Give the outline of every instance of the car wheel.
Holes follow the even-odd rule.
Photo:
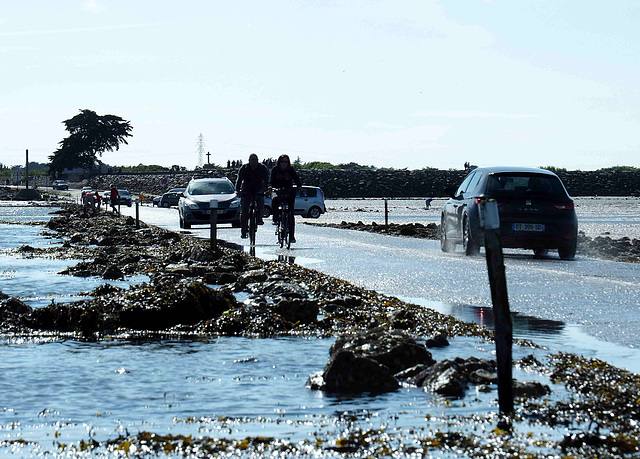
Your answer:
[[[308,212],[308,217],[313,218],[319,218],[321,214],[322,213],[320,208],[316,206],[314,206],[310,208]]]
[[[263,218],[267,218],[271,216],[272,212],[272,210],[270,206],[265,205],[263,209]]]
[[[564,260],[574,259],[576,254],[577,246],[577,242],[575,239],[570,243],[559,247],[558,252],[560,258]]]
[[[539,257],[545,256],[549,253],[549,249],[543,248],[536,248],[538,249],[533,249],[535,257]]]
[[[440,231],[439,231],[441,250],[446,253],[453,252],[455,249],[455,244],[447,238],[447,233],[446,224],[443,216],[441,219]]]
[[[169,207],[169,203],[167,202],[163,202],[162,205],[162,207],[167,208]]]
[[[469,219],[465,214],[463,222],[463,247],[466,255],[474,255],[479,254],[480,246],[477,242],[473,240],[471,235]]]
[[[239,221],[233,221],[231,224],[233,228],[240,228],[241,226],[241,222]]]

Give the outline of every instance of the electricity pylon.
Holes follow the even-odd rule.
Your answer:
[[[204,162],[203,157],[205,152],[205,148],[204,137],[202,133],[198,136],[197,148],[198,156],[198,167],[202,168]]]

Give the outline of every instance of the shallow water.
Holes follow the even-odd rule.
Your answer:
[[[465,399],[451,403],[416,388],[404,388],[393,393],[375,396],[334,396],[307,389],[304,384],[310,374],[322,370],[327,361],[331,339],[264,339],[224,338],[208,340],[164,340],[140,341],[116,339],[98,342],[85,342],[73,340],[4,338],[0,346],[0,455],[26,456],[48,452],[62,453],[60,445],[95,439],[99,441],[141,431],[215,437],[273,436],[294,441],[310,441],[319,436],[337,438],[355,425],[365,428],[382,428],[400,432],[410,442],[415,429],[458,429],[450,417],[496,412],[496,391],[476,394],[471,387]],[[6,254],[7,249],[27,245],[42,247],[60,242],[39,236],[42,227],[0,223],[0,290],[35,306],[74,299],[79,294],[105,282],[101,279],[72,277],[56,274],[74,260],[27,259]],[[516,335],[544,340],[550,348],[562,348],[574,338],[574,346],[580,347],[574,331],[560,323],[516,317]],[[467,338],[456,338],[451,347],[432,351],[435,359],[473,356],[493,358],[494,345]],[[490,319],[486,310],[434,302],[428,306],[461,316],[489,325]],[[0,220],[48,220],[48,215],[29,209],[23,213],[0,206]],[[546,351],[515,346],[514,359],[533,354],[543,361]],[[521,380],[540,380],[549,385],[544,377],[515,370],[514,377]],[[564,394],[563,388],[552,385],[556,397]],[[10,443],[19,439],[36,443],[26,445]],[[551,438],[562,436],[561,432],[545,432]],[[122,285],[141,280],[128,278]],[[478,429],[494,428],[479,424]]]

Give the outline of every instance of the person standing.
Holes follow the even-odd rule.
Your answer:
[[[274,167],[271,171],[270,178],[270,186],[277,189],[285,189],[283,194],[274,196],[272,201],[273,217],[273,221],[274,225],[278,225],[280,220],[279,209],[280,202],[284,201],[289,205],[290,213],[290,235],[289,239],[292,243],[296,243],[295,236],[295,222],[294,215],[295,191],[293,187],[294,183],[299,190],[302,185],[298,175],[291,163],[288,155],[284,154],[279,157]]]
[[[257,223],[263,226],[264,196],[264,189],[267,183],[268,175],[268,170],[264,165],[259,163],[258,156],[252,153],[249,157],[249,163],[240,167],[236,182],[236,189],[241,199],[241,238],[248,238],[248,219],[249,207],[254,197],[257,202]]]
[[[113,211],[117,213],[116,205],[119,201],[120,196],[119,195],[118,189],[113,185],[111,185],[110,190],[110,204]]]

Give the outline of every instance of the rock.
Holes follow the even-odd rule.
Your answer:
[[[441,333],[437,333],[431,337],[426,340],[426,348],[443,348],[450,345],[445,334]]]
[[[7,301],[0,307],[0,311],[5,311],[14,314],[21,315],[26,314],[32,311],[32,308],[25,303],[18,299],[13,297],[9,297],[6,295],[0,292],[0,300],[3,294]]]
[[[370,358],[387,367],[394,374],[420,364],[431,365],[435,362],[426,347],[416,342],[415,339],[400,331],[388,332],[378,328],[352,336],[345,336],[338,338],[331,348],[331,354],[343,349],[351,350],[360,356]]]
[[[475,384],[478,385],[497,384],[497,375],[487,370],[481,368],[474,371],[470,374],[470,381]]]
[[[513,383],[513,393],[514,397],[523,398],[534,398],[541,397],[545,395],[550,394],[551,390],[548,386],[536,381],[532,382],[521,382],[514,380]]]
[[[309,379],[308,384],[312,388],[331,392],[352,393],[370,392],[377,393],[389,392],[397,389],[400,386],[387,367],[378,363],[372,359],[358,356],[351,350],[342,350],[337,352],[331,357],[322,374],[321,378],[316,376]]]
[[[118,279],[124,279],[125,276],[118,266],[114,264],[110,264],[104,271],[101,276],[105,279],[115,280]]]
[[[252,293],[257,294],[263,294],[272,298],[304,298],[308,297],[308,291],[299,285],[290,282],[282,281],[271,281],[264,283],[258,283],[247,285],[247,289]]]
[[[295,324],[297,323],[308,324],[316,322],[319,309],[317,302],[313,300],[287,299],[281,299],[275,307],[275,311],[286,320]]]
[[[490,373],[495,367],[495,361],[479,359],[475,357],[471,357],[464,359],[459,357],[453,360],[444,360],[433,365],[408,380],[411,383],[444,396],[457,397],[462,397],[465,393],[468,382],[484,384],[493,380],[494,376]]]

